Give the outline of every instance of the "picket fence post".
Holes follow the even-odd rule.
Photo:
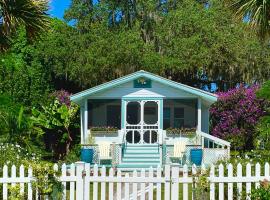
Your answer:
[[[7,183],[4,183],[3,186],[3,200],[7,200],[8,196],[7,197],[8,194]],[[6,178],[7,180],[8,176],[8,169],[7,165],[4,165],[3,170],[3,178],[5,179]]]
[[[170,184],[171,180],[170,173],[170,167],[169,165],[165,165],[165,186],[164,199],[166,200],[170,200]]]
[[[233,200],[233,183],[228,183],[228,200]],[[228,165],[228,177],[231,178],[233,177],[233,167],[231,163],[229,164]]]
[[[171,190],[171,198],[174,199],[179,199],[179,192],[178,194],[179,188],[179,165],[173,165],[172,168],[172,174],[171,179],[172,183]]]
[[[251,192],[251,184],[252,183],[248,182],[246,184],[246,191],[247,199],[250,199],[250,196],[249,196]],[[251,176],[251,165],[249,162],[246,166],[246,177],[250,178]]]
[[[265,172],[264,173],[265,177],[266,177],[270,178],[269,177],[270,170],[269,172],[270,168],[269,164],[267,161],[265,164]]]
[[[105,197],[106,193],[106,182],[104,181],[102,182],[101,183],[101,200],[105,200],[106,196]],[[106,169],[104,165],[103,165],[101,169],[101,176],[104,180],[106,176]]]
[[[121,182],[118,182],[117,185],[117,199],[121,200],[120,199],[122,198],[121,195],[122,197],[121,193],[122,195],[121,186]],[[117,171],[117,178],[120,178],[121,176],[121,171],[119,168]]]
[[[141,200],[145,200],[145,193],[146,185],[143,181],[140,185],[140,187],[141,191],[140,189]],[[144,177],[145,179],[145,169],[142,169],[141,172],[141,177]]]
[[[196,184],[197,179],[196,174],[197,176],[197,168],[195,164],[193,164],[192,167],[192,177],[193,175],[192,179],[193,177],[192,188],[192,200],[194,200],[195,196],[194,195],[194,191],[197,187],[197,182]]]
[[[19,169],[19,175],[22,180],[25,176],[24,170],[24,166],[22,164]],[[23,195],[24,193],[24,183],[20,183],[20,194]]]
[[[149,200],[153,200],[153,183],[149,183],[149,188],[148,195],[149,193],[148,198]],[[150,167],[149,172],[149,177],[152,178],[153,178],[153,169],[154,168]]]
[[[28,183],[28,189],[27,187],[28,193],[28,199],[32,199],[33,193],[32,188],[32,184],[30,179],[30,183]],[[32,179],[33,174],[31,166],[28,170],[28,178],[31,179]]]
[[[214,200],[215,198],[215,183],[214,182],[210,182],[210,200]],[[212,165],[210,171],[210,178],[214,178],[215,176],[215,167],[216,166]]]
[[[188,200],[188,183],[183,183],[183,200]],[[187,165],[184,165],[183,170],[183,178],[188,178],[188,169]],[[179,193],[179,189],[178,188],[177,193]],[[178,171],[178,175],[179,177],[179,173]]]
[[[109,185],[109,200],[113,200],[114,197],[113,196],[114,186],[112,182],[110,182]],[[114,170],[113,168],[110,168],[109,173],[109,177],[112,178],[113,178]]]
[[[69,196],[70,200],[74,200],[75,198],[75,192],[74,194],[75,190],[75,183],[74,182],[70,182],[70,198]],[[75,165],[72,163],[70,167],[70,176],[75,178]]]
[[[219,183],[219,199],[224,199],[224,183]],[[224,168],[223,164],[220,164],[219,167],[219,177],[221,180],[224,176]]]
[[[138,195],[137,190],[137,183],[133,183],[133,196],[132,196],[134,200],[137,199]],[[137,172],[135,169],[133,172],[133,177],[136,178],[137,176]]]
[[[76,186],[76,200],[81,199],[85,198],[84,197],[84,185],[83,178],[82,174],[84,169],[84,164],[82,163],[80,163],[76,165],[76,175],[77,179]]]
[[[161,198],[161,183],[157,183],[156,195],[157,199],[157,200],[161,200],[162,196]],[[157,169],[157,178],[161,178],[161,166],[159,165]]]
[[[129,200],[130,199],[129,196],[129,183],[126,182],[125,185],[125,200]],[[125,178],[129,178],[129,174],[127,172],[125,175]]]
[[[61,175],[64,179],[66,176],[66,164],[64,163],[61,167]],[[62,198],[63,200],[66,199],[66,182],[63,181],[62,183],[63,189],[63,194]]]
[[[94,181],[93,184],[93,200],[97,200],[98,198],[98,182]],[[94,179],[98,177],[98,166],[96,163],[94,166],[94,170],[93,177]]]
[[[238,200],[241,200],[242,198],[242,183],[240,182],[238,183],[237,184],[237,194]],[[242,176],[242,166],[239,162],[237,165],[237,176],[240,180]]]
[[[261,175],[261,167],[259,163],[256,163],[255,168],[255,175],[258,179]],[[255,187],[256,189],[260,187],[260,182],[259,181],[255,183]]]

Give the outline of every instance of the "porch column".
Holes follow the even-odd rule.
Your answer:
[[[88,142],[87,140],[88,138],[88,99],[85,99],[84,104],[84,136],[83,138],[84,144]]]
[[[84,104],[81,104],[80,107],[80,124],[81,138],[80,137],[81,141],[80,139],[81,142],[79,143],[84,144],[84,114],[83,116],[84,110]]]
[[[163,143],[163,99],[160,99],[158,102],[158,119],[159,123],[158,138],[158,143],[161,144]],[[160,152],[162,152],[161,150]]]
[[[122,99],[121,102],[121,129],[124,129],[125,128],[126,116],[126,101]]]
[[[164,130],[163,129],[163,99],[161,99],[160,101],[159,99],[159,104],[158,108],[159,112],[158,111],[159,115],[159,117],[158,115],[160,129]]]
[[[140,115],[141,113],[140,119],[141,117],[140,125],[141,123],[140,138],[141,139],[140,143],[143,143],[144,139],[143,137],[144,133],[143,130],[144,132],[143,128],[144,120],[144,107],[145,101],[141,100],[143,101],[139,101],[140,105],[141,112]]]
[[[201,112],[202,109],[201,100],[202,99],[198,98],[197,105],[197,110],[198,108],[197,113],[197,131],[201,132],[202,128],[202,123],[201,125],[202,119],[202,110]]]

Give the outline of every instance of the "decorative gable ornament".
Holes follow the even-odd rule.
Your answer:
[[[150,88],[152,87],[151,80],[152,79],[143,78],[145,77],[141,77],[135,80],[134,81],[134,88]]]

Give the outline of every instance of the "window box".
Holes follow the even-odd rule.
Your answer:
[[[166,129],[166,135],[169,137],[187,137],[192,138],[196,136],[196,128],[170,128]]]
[[[90,129],[92,134],[95,135],[105,135],[103,134],[107,135],[106,134],[110,135],[117,134],[118,132],[118,128],[112,127],[93,127]]]

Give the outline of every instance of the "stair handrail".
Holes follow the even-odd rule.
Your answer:
[[[127,145],[127,143],[125,139],[126,131],[126,129],[122,129],[123,133],[122,142],[122,155]]]
[[[214,136],[201,131],[196,131],[197,135],[208,139],[213,141],[218,144],[222,146],[227,146],[229,149],[231,145],[230,146],[230,142],[224,140]]]

